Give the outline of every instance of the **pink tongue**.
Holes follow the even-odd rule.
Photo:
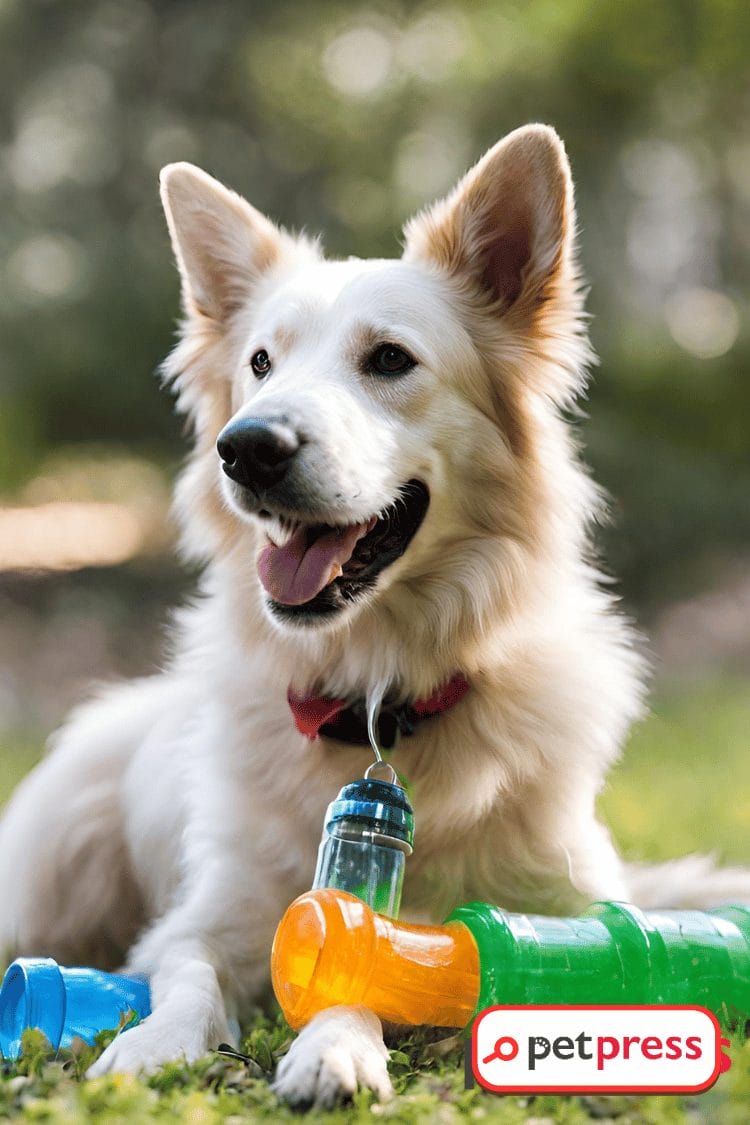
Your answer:
[[[340,573],[339,569],[350,559],[358,540],[368,532],[369,524],[364,523],[332,530],[321,535],[309,546],[307,530],[301,527],[284,547],[280,547],[270,544],[262,551],[258,563],[258,572],[263,587],[278,602],[288,605],[299,605],[311,600]]]

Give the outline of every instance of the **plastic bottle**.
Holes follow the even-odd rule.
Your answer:
[[[399,785],[366,776],[343,787],[326,812],[313,889],[337,888],[355,895],[377,912],[396,918],[400,907],[405,859],[411,853],[414,836],[413,812],[404,791]]]
[[[91,1044],[98,1031],[117,1028],[124,1013],[135,1012],[134,1022],[145,1018],[151,1011],[149,986],[145,980],[105,972],[90,968],[60,966],[52,958],[19,958],[8,967],[0,989],[0,1052],[4,1058],[16,1058],[21,1052],[21,1034],[28,1028],[40,1028],[54,1049],[69,1046],[74,1037],[79,1037]]]
[[[494,1004],[702,1004],[728,1023],[750,1015],[750,906],[729,906],[709,911],[644,911],[625,903],[595,903],[579,917],[561,918],[512,914],[482,902],[461,906],[439,927],[406,925],[378,915],[353,896],[329,889],[304,893],[288,909],[277,930],[272,953],[272,977],[276,996],[291,1027],[300,1028],[322,1009],[339,1004],[365,1004],[384,1019],[398,1023],[462,1027],[479,1011]]]

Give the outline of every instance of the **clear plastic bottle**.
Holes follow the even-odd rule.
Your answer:
[[[312,889],[334,888],[354,894],[379,914],[397,918],[400,907],[405,861],[412,850],[414,835],[414,822],[412,809],[404,790],[396,784],[366,777],[344,786],[327,810]]]

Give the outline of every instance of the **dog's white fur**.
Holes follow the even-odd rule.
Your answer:
[[[273,930],[290,900],[310,885],[324,809],[339,787],[362,773],[371,753],[297,734],[286,701],[287,689],[355,698],[383,690],[423,697],[461,670],[472,689],[450,712],[421,724],[393,758],[413,787],[418,842],[406,870],[405,911],[440,918],[458,902],[482,898],[512,909],[573,912],[599,897],[689,903],[750,896],[750,876],[690,862],[642,877],[623,867],[595,813],[595,798],[642,704],[642,666],[631,633],[591,562],[587,532],[602,505],[560,412],[581,391],[588,351],[573,252],[572,187],[564,148],[552,129],[529,125],[495,145],[446,200],[409,223],[402,260],[326,262],[315,243],[288,235],[200,170],[184,164],[164,169],[163,198],[182,279],[186,322],[166,369],[195,433],[195,450],[176,491],[186,551],[206,564],[200,597],[178,617],[173,659],[162,675],[110,690],[75,714],[48,757],[17,790],[0,828],[0,937],[19,952],[124,967],[151,976],[154,1012],[143,1024],[118,1036],[91,1072],[150,1069],[181,1054],[192,1060],[231,1035],[230,1024],[265,986]],[[319,521],[352,525],[384,510],[410,477],[426,482],[432,503],[405,555],[383,572],[370,595],[321,628],[278,623],[268,610],[254,564],[268,534],[284,533],[245,511],[241,491],[221,475],[216,437],[232,416],[281,414],[308,435],[306,473]],[[389,1095],[380,1022],[364,1009],[331,1009],[305,1028],[279,1070],[276,1088],[289,1100],[328,1103],[362,1083]],[[419,361],[407,375],[389,380],[361,373],[361,353],[374,338],[397,342]],[[261,346],[274,358],[272,374],[259,382],[247,360]]]

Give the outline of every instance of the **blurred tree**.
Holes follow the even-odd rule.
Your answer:
[[[207,168],[288,226],[325,231],[331,252],[394,255],[401,222],[414,209],[446,189],[486,145],[525,120],[549,120],[566,140],[576,176],[585,270],[592,284],[593,335],[602,358],[585,435],[597,475],[615,493],[618,524],[606,533],[608,557],[628,596],[646,606],[704,582],[724,555],[747,550],[750,543],[750,481],[747,301],[750,239],[750,7],[742,0],[631,0],[613,5],[590,0],[532,0],[528,3],[376,0],[372,3],[203,0],[1,0],[0,7],[1,282],[0,341],[0,471],[6,494],[32,476],[48,450],[73,443],[116,442],[171,467],[182,448],[178,424],[148,375],[168,350],[177,309],[177,284],[155,187],[159,166],[187,158]]]

